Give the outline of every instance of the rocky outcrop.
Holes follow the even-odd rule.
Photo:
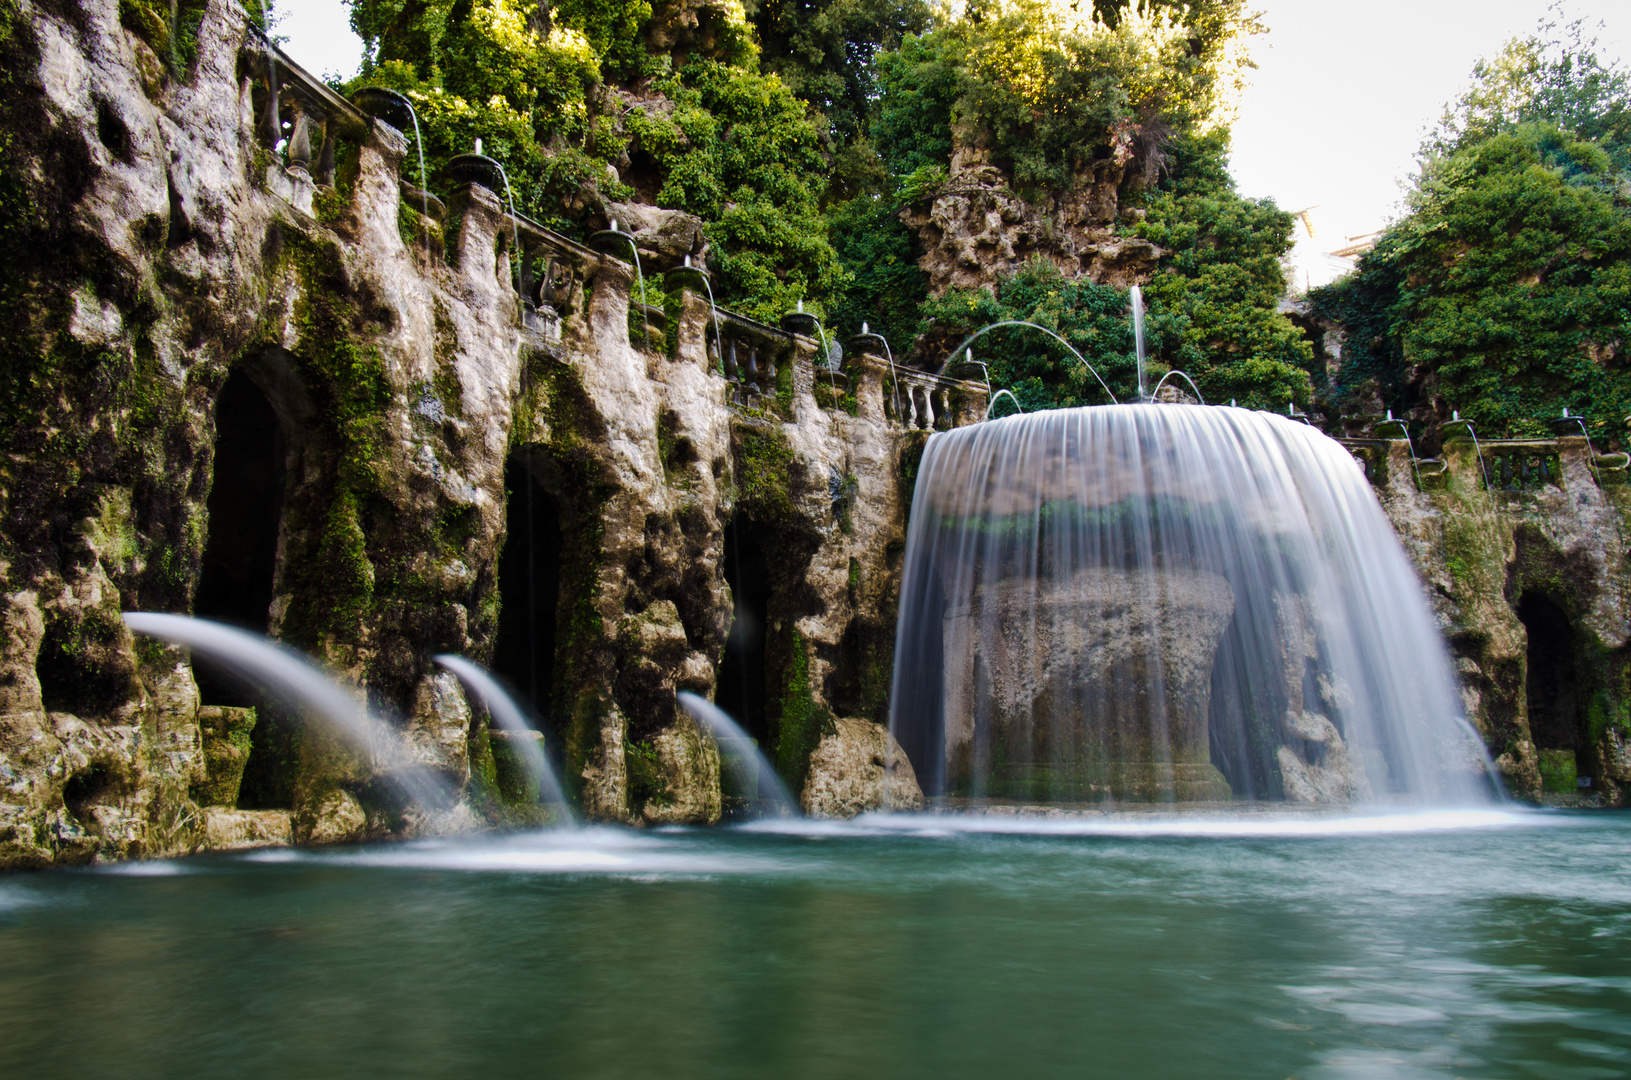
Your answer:
[[[822,738],[810,760],[809,773],[799,801],[808,816],[820,818],[849,818],[861,813],[880,810],[919,811],[926,803],[911,763],[884,725],[843,717],[834,719],[834,730]]]
[[[949,289],[987,286],[1039,256],[1055,263],[1068,277],[1084,276],[1097,283],[1124,286],[1145,282],[1155,269],[1162,251],[1148,241],[1121,235],[1116,227],[1137,212],[1121,213],[1119,191],[1128,174],[1131,157],[1119,153],[1098,161],[1067,190],[1053,193],[1041,201],[1026,200],[1011,188],[1009,178],[990,162],[987,151],[961,144],[952,153],[948,175],[923,201],[902,212],[902,220],[915,232],[924,252],[918,263],[928,277],[931,294],[938,295]]]
[[[1382,504],[1420,574],[1438,623],[1456,659],[1464,705],[1508,788],[1523,798],[1543,798],[1540,751],[1570,750],[1590,798],[1612,806],[1624,803],[1628,789],[1617,749],[1631,733],[1631,515],[1625,456],[1596,454],[1587,439],[1560,421],[1561,434],[1551,439],[1473,441],[1465,424],[1447,424],[1440,434],[1443,458],[1416,460],[1396,424],[1381,425],[1376,438],[1347,440],[1376,485]],[[1534,671],[1533,663],[1556,658],[1560,670]]]

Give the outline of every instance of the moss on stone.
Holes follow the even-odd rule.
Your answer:
[[[794,462],[794,451],[787,437],[775,426],[736,424],[732,430],[732,446],[735,463],[733,492],[737,510],[770,527],[787,523],[794,515],[792,496],[794,477],[791,470]]]
[[[787,629],[789,660],[782,672],[782,689],[775,702],[775,760],[778,771],[794,791],[801,789],[809,766],[809,759],[823,737],[837,731],[831,712],[815,700],[809,670],[809,645],[797,629]]]

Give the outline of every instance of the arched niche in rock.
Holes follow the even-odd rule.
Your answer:
[[[499,618],[492,666],[524,699],[538,718],[548,717],[552,710],[563,557],[563,509],[558,478],[549,457],[533,448],[525,447],[512,453],[505,465],[506,531],[498,562]]]
[[[1582,774],[1585,770],[1579,757],[1586,748],[1579,672],[1577,668],[1578,634],[1566,611],[1552,599],[1539,591],[1524,591],[1515,609],[1527,633],[1525,691],[1531,738],[1538,751],[1574,751]]]
[[[281,555],[287,544],[285,515],[313,412],[288,352],[271,347],[234,365],[215,400],[211,490],[206,498],[207,528],[193,612],[196,616],[275,636],[273,608],[281,577]],[[195,661],[194,672],[202,705],[258,710],[238,805],[249,808],[286,808],[291,804],[289,768],[297,719],[260,688],[237,680],[230,672]]]

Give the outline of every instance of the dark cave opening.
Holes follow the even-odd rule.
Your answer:
[[[1582,749],[1578,674],[1575,659],[1576,636],[1567,614],[1554,602],[1539,593],[1525,592],[1520,599],[1516,612],[1527,632],[1527,672],[1525,688],[1532,741],[1538,750],[1569,750],[1578,752]]]
[[[506,466],[506,535],[498,563],[500,610],[492,668],[529,704],[538,718],[548,718],[552,706],[563,539],[559,502],[548,491],[522,456],[514,455]]]
[[[207,500],[208,526],[193,614],[262,634],[267,632],[275,579],[285,483],[286,447],[279,419],[266,398],[242,370],[231,373],[217,399],[212,487]],[[198,664],[195,669],[203,704],[241,706],[259,704],[255,694],[222,673]]]
[[[765,749],[770,745],[767,684],[767,627],[772,586],[764,539],[752,521],[734,516],[725,528],[723,571],[734,598],[733,619],[718,677],[715,703],[733,718]]]
[[[92,823],[90,811],[93,806],[107,803],[117,795],[118,780],[105,764],[98,763],[70,778],[63,788],[64,803],[71,817],[82,826]]]

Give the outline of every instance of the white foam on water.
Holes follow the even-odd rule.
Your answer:
[[[254,852],[243,856],[244,861],[269,864],[299,863],[316,866],[357,866],[377,868],[556,874],[610,874],[649,877],[655,880],[702,875],[763,873],[781,868],[774,860],[701,849],[693,842],[611,827],[545,830],[502,837],[471,837],[324,851],[284,849]]]
[[[41,906],[44,902],[40,897],[29,890],[14,886],[0,886],[0,914],[21,909]]]
[[[93,872],[101,874],[129,877],[166,877],[188,875],[196,873],[196,869],[172,860],[154,860],[150,861],[136,861],[104,865],[96,867]]]
[[[1578,823],[1577,819],[1518,809],[1447,810],[1406,813],[1315,814],[1265,813],[1247,816],[1193,812],[1182,817],[1143,812],[1075,812],[1028,807],[1011,810],[958,813],[870,813],[847,822],[807,820],[764,820],[737,827],[743,831],[815,838],[876,836],[885,834],[939,837],[974,834],[1061,836],[1269,838],[1381,836],[1458,830],[1548,826]]]

